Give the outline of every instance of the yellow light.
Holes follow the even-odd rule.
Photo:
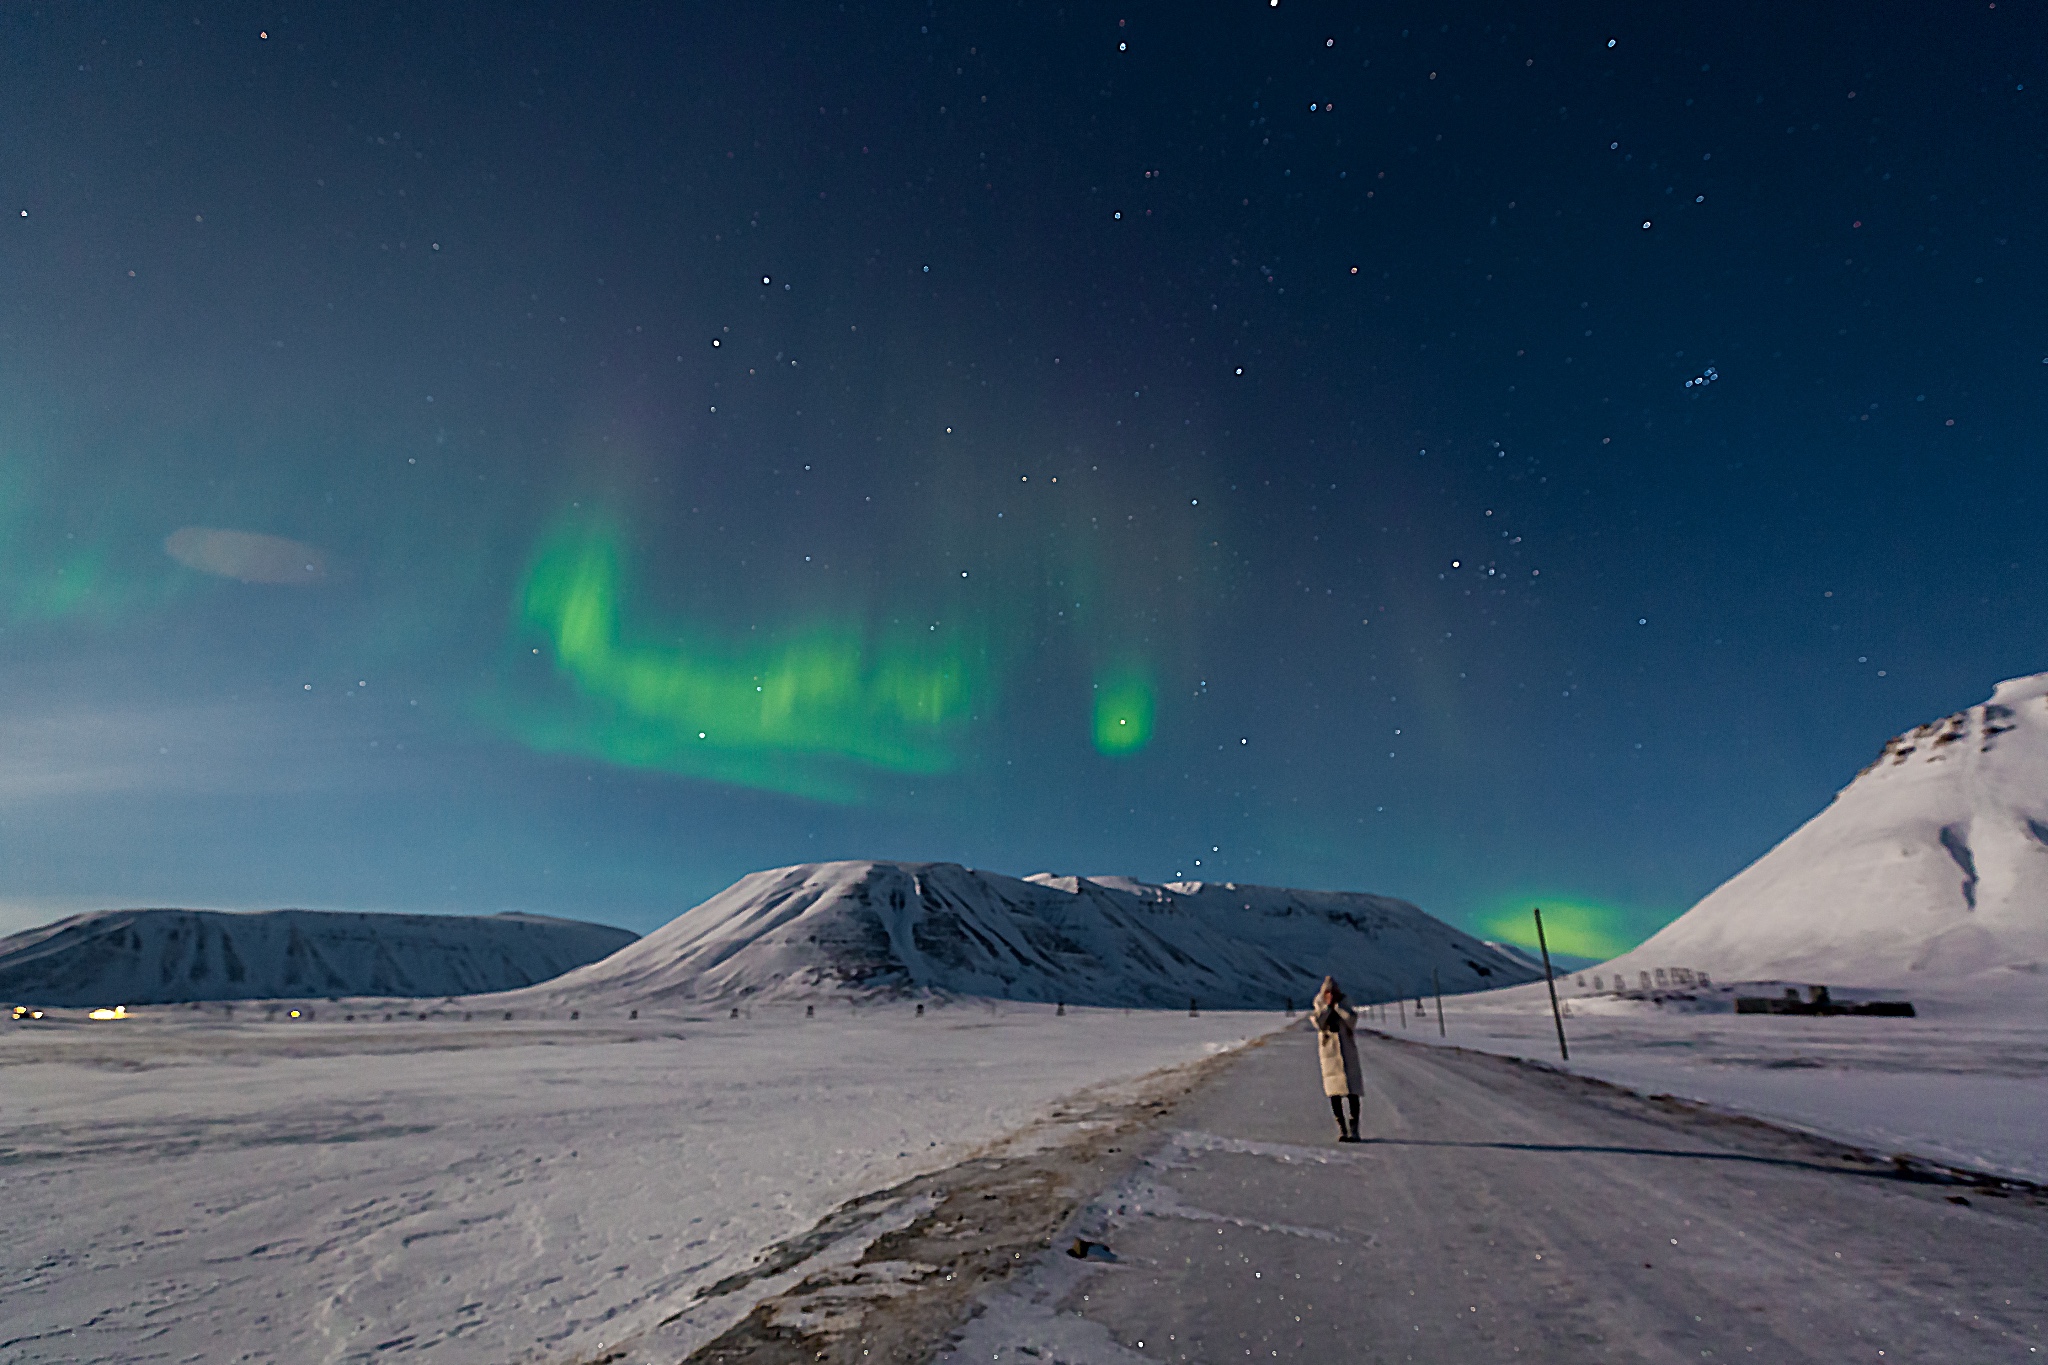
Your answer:
[[[291,1018],[295,1019],[301,1017],[301,1012],[295,1009],[289,1012]]]
[[[88,1017],[93,1020],[114,1020],[128,1017],[125,1006],[117,1006],[110,1008],[100,1008],[90,1011]],[[39,1013],[36,1017],[40,1017]]]

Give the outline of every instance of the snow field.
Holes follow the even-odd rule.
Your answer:
[[[2048,1022],[1974,1015],[1914,1019],[1786,1017],[1664,1013],[1647,1006],[1626,1014],[1573,1011],[1564,1020],[1572,1060],[1560,1062],[1553,1019],[1540,987],[1445,999],[1446,1039],[1439,1039],[1434,1015],[1403,1030],[1392,1006],[1373,1026],[1396,1038],[1528,1058],[1649,1094],[1669,1094],[1801,1128],[1885,1154],[1904,1154],[2048,1185]]]
[[[750,1267],[760,1249],[801,1232],[849,1198],[952,1163],[1035,1122],[1065,1094],[1196,1061],[1287,1023],[1275,1014],[1175,1013],[957,1004],[914,1018],[909,1005],[852,1009],[829,1003],[808,1021],[796,1005],[747,1017],[521,1027],[462,1023],[194,1025],[163,1016],[62,1032],[18,1027],[0,1033],[0,1193],[9,1211],[9,1237],[0,1240],[0,1356],[11,1363],[155,1360],[350,1362],[418,1353],[441,1364],[572,1361],[669,1318],[702,1289]]]

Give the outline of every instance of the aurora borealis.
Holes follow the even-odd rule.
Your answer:
[[[850,774],[865,769],[922,774],[947,772],[957,762],[948,741],[966,722],[984,660],[951,640],[930,644],[900,629],[896,641],[869,641],[856,628],[821,625],[739,648],[682,635],[672,644],[632,644],[621,639],[621,571],[613,541],[600,532],[561,536],[542,551],[521,592],[522,620],[545,638],[547,650],[587,704],[533,725],[523,736],[540,748],[560,748],[628,767],[645,767],[821,800],[856,802],[862,791]]]
[[[1635,942],[1822,807],[1891,733],[1980,699],[1998,678],[2048,668],[2039,415],[2048,373],[2039,251],[2041,20],[2027,7],[1685,14],[1253,3],[1164,8],[735,5],[624,12],[523,3],[352,13],[94,3],[0,13],[0,561],[0,928],[104,903],[544,912],[651,928],[749,869],[828,857],[945,858],[993,868],[1244,880],[1386,892],[1473,928],[1513,933],[1532,900],[1588,955]]]

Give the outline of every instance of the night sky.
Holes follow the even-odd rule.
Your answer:
[[[1897,730],[1982,700],[1998,679],[2048,668],[2044,86],[2048,28],[2036,3],[1676,6],[1226,4],[538,5],[6,5],[0,27],[0,929],[112,904],[550,912],[651,929],[749,869],[844,856],[1378,890],[1488,933],[1543,902],[1576,952],[1618,950],[1670,919],[1811,815]]]

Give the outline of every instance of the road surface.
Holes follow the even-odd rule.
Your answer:
[[[1360,1034],[1367,1083],[1360,1145],[1340,1145],[1319,1088],[1313,1035],[1290,1031],[1232,1061],[1157,1121],[1145,1158],[1078,1211],[1068,1228],[1107,1245],[1090,1261],[1054,1254],[983,1296],[981,1316],[955,1333],[939,1360],[1103,1362],[1566,1362],[1926,1362],[1930,1365],[2048,1360],[2048,1203],[2036,1192],[1939,1183],[1819,1140],[1625,1093],[1509,1060]]]

